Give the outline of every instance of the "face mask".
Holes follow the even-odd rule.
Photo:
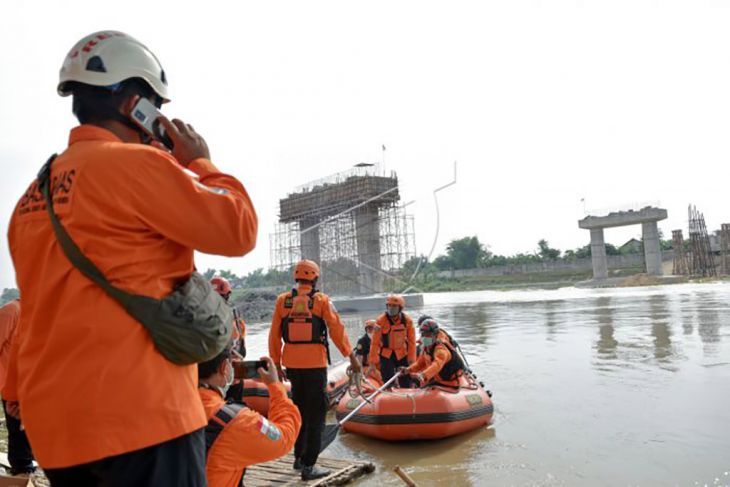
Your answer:
[[[387,306],[386,309],[387,314],[391,317],[394,317],[398,315],[399,311],[399,307],[397,306]]]
[[[371,340],[373,336],[373,332],[367,332],[367,335]]]
[[[422,345],[426,348],[430,347],[433,343],[434,341],[433,337],[427,337],[423,336],[421,339]]]
[[[222,387],[221,390],[223,397],[225,397],[227,393],[228,390],[232,384],[234,380],[234,370],[232,365],[229,360],[228,365],[229,365],[228,369],[226,373],[226,382],[225,386]]]

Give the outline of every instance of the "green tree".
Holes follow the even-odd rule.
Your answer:
[[[207,280],[208,280],[212,279],[215,275],[216,273],[215,269],[211,269],[209,268],[203,273],[203,277]]]
[[[486,246],[482,245],[476,236],[452,240],[447,247],[447,255],[450,259],[454,269],[468,269],[480,267],[484,267],[491,255]]]
[[[561,251],[557,249],[551,248],[548,243],[545,239],[541,239],[538,243],[539,250],[538,253],[540,257],[544,260],[555,260],[560,257]]]
[[[219,275],[224,278],[229,280],[236,280],[241,279],[235,274],[229,270],[220,270]]]
[[[591,257],[591,252],[590,245],[587,245],[576,249],[574,254],[576,258],[584,258]]]
[[[615,246],[611,244],[606,243],[605,245],[606,255],[610,255],[614,256],[619,255],[621,254],[618,248]]]
[[[441,271],[445,270],[449,270],[454,268],[453,260],[449,256],[445,255],[441,255],[434,259],[433,263],[436,268]]]
[[[579,248],[572,252],[572,256],[576,258],[586,258],[591,257],[591,250],[590,245],[588,245]],[[615,246],[611,244],[606,243],[605,245],[606,255],[620,255],[619,249]],[[568,257],[568,251],[566,251],[566,257]]]

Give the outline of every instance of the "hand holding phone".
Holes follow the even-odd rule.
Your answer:
[[[164,144],[181,165],[186,167],[194,160],[200,158],[211,159],[206,141],[194,130],[192,126],[177,119],[170,121],[146,98],[140,97],[131,111],[129,115],[132,121],[136,124],[148,135]]]
[[[159,119],[160,125],[164,128],[167,134],[172,141],[173,145],[172,154],[182,166],[186,167],[195,159],[203,158],[210,160],[210,156],[207,144],[203,138],[195,131],[191,125],[185,123],[178,119],[169,120],[162,115]]]
[[[270,357],[261,357],[262,361],[266,362],[266,367],[258,369],[259,375],[264,383],[268,385],[273,383],[280,382],[279,374],[278,369]]]
[[[141,96],[131,111],[130,117],[134,123],[138,126],[150,137],[160,142],[171,151],[174,149],[174,144],[167,134],[165,130],[160,124],[160,120],[164,117],[158,109],[146,98]]]
[[[234,361],[232,362],[234,369],[234,377],[238,379],[252,379],[259,376],[258,368],[266,369],[268,363],[264,360],[259,360],[257,361]]]

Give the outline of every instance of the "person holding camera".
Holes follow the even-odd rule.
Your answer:
[[[214,358],[198,365],[199,392],[208,420],[206,428],[206,474],[209,487],[234,487],[242,485],[246,467],[276,459],[286,454],[294,445],[301,426],[301,417],[298,409],[287,396],[287,391],[279,379],[276,367],[271,358],[263,357],[266,366],[258,369],[258,374],[269,390],[269,409],[267,418],[239,403],[225,401],[226,394],[234,379],[233,353],[230,347]]]
[[[208,421],[197,390],[197,357],[206,360],[220,351],[230,337],[233,317],[225,303],[195,270],[193,251],[240,257],[255,248],[258,216],[244,187],[236,178],[222,173],[211,161],[206,141],[188,123],[163,117],[157,109],[169,100],[167,75],[152,51],[135,39],[121,32],[103,31],[84,37],[69,52],[60,71],[58,94],[73,97],[73,112],[81,124],[71,130],[68,148],[56,158],[52,157],[18,202],[9,224],[8,239],[24,309],[2,397],[19,402],[23,423],[38,460],[53,487],[86,485],[205,486],[204,428]],[[185,323],[204,336],[197,341]],[[200,298],[197,308],[191,305],[191,297]],[[216,344],[212,349],[200,340]]]

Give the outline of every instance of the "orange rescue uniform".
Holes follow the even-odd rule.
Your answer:
[[[232,335],[232,339],[235,346],[236,351],[240,353],[245,347],[246,325],[244,320],[239,317],[235,317]]]
[[[285,343],[282,350],[282,320],[291,311],[285,308],[285,300],[293,294],[289,292],[278,295],[269,336],[269,355],[277,366],[283,364],[286,368],[305,369],[327,367],[327,350],[323,345],[312,343],[291,344]],[[344,357],[348,357],[352,352],[352,347],[340,317],[327,295],[319,292],[313,296],[314,303],[311,311],[313,315],[322,318],[326,325],[329,337]],[[300,284],[297,289],[298,295],[309,294],[312,290],[311,286]]]
[[[99,287],[74,268],[58,244],[35,181],[16,205],[9,227],[9,245],[23,302],[20,330],[13,347],[18,360],[11,360],[4,397],[20,401],[23,422],[40,464],[45,468],[61,468],[85,463],[159,444],[202,428],[207,421],[197,390],[197,366],[177,366],[159,354],[147,330]],[[53,162],[51,186],[55,211],[77,245],[115,287],[160,299],[194,271],[193,251],[241,257],[256,246],[257,216],[245,188],[234,177],[221,173],[208,159],[193,160],[187,168],[199,177],[193,177],[168,153],[148,145],[124,143],[111,132],[95,126],[81,125],[71,131],[69,148]]]
[[[9,302],[0,308],[0,390],[4,385],[6,376],[11,352],[11,344],[17,332],[17,327],[20,317],[20,303],[17,299]]]
[[[443,368],[452,358],[452,353],[444,343],[450,343],[448,336],[440,330],[436,338],[437,342],[434,346],[433,360],[428,352],[424,349],[419,356],[416,362],[411,365],[407,368],[407,373],[415,373],[422,372],[426,381],[430,381],[434,378],[437,383],[453,387],[458,387],[460,382],[458,376],[453,380],[446,381],[439,379],[438,374]]]
[[[388,315],[383,313],[376,320],[377,325],[374,332],[371,345],[369,357],[369,364],[376,365],[380,363],[380,357],[390,358],[393,353],[398,361],[407,356],[408,363],[411,364],[416,361],[416,343],[415,330],[412,319],[404,313],[399,313],[396,317],[392,318],[393,325],[391,326]],[[388,335],[389,347],[384,347],[383,338],[384,333]],[[401,323],[403,317],[405,318],[405,322]]]
[[[209,487],[237,487],[246,467],[278,458],[286,454],[293,447],[301,426],[301,417],[298,409],[287,396],[284,385],[278,382],[268,385],[270,401],[268,419],[249,409],[243,409],[228,423],[213,443],[207,455],[206,466],[206,475]],[[207,418],[211,419],[226,402],[216,390],[200,388],[199,393]]]

